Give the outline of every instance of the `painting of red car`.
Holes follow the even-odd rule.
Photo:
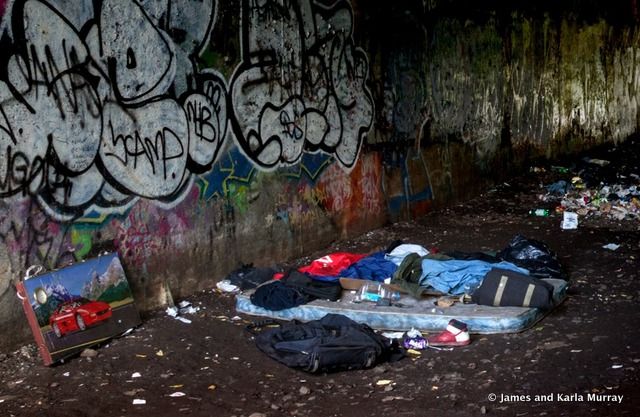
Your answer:
[[[99,324],[112,316],[112,309],[109,304],[101,301],[94,301],[83,298],[77,298],[73,300],[65,302],[56,308],[49,318],[49,322],[55,335],[60,338],[69,333],[77,331],[82,331],[89,327]]]

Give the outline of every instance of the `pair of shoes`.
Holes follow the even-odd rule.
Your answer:
[[[470,344],[470,337],[466,324],[452,318],[448,324],[445,330],[439,334],[427,338],[428,344],[432,346],[464,346]]]

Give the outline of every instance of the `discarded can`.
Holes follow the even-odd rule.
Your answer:
[[[549,216],[550,212],[548,209],[537,209],[533,210],[531,210],[530,209],[529,214],[532,215],[543,217]]]
[[[428,346],[428,343],[424,337],[418,336],[417,337],[409,338],[405,338],[403,342],[404,347],[407,349],[423,350],[424,349]]]

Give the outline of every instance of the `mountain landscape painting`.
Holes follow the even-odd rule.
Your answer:
[[[42,327],[47,327],[52,313],[62,304],[80,298],[95,301],[103,301],[115,308],[120,305],[133,302],[133,297],[122,265],[118,256],[114,253],[75,264],[62,269],[30,278],[25,283],[30,302],[39,324]],[[39,303],[36,295],[38,291],[47,293],[45,303]]]
[[[55,270],[36,275],[18,283],[17,287],[28,322],[45,365],[49,365],[75,355],[89,347],[97,346],[140,325],[141,319],[122,264],[117,253],[107,253],[95,258],[89,259]]]

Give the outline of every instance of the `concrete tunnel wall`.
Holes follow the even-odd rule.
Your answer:
[[[145,310],[210,287],[243,262],[266,265],[305,255],[334,241],[468,197],[536,157],[567,155],[603,142],[619,142],[638,132],[639,37],[636,1],[604,2],[537,3],[448,1],[244,0],[112,0],[78,1],[0,0],[0,335],[0,350],[32,338],[12,284],[33,263],[52,269],[110,250],[120,254],[140,309]]]

